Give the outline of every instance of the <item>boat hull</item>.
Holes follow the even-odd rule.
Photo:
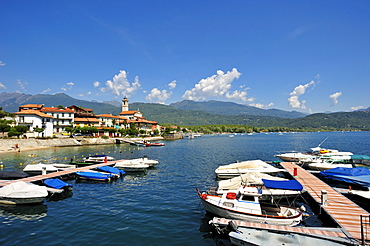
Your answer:
[[[43,197],[39,197],[25,198],[20,198],[4,197],[0,197],[0,203],[3,204],[15,205],[20,204],[35,204],[42,203],[45,198],[44,195]]]
[[[223,218],[234,219],[252,222],[257,223],[261,223],[279,225],[293,226],[297,225],[301,222],[302,216],[300,212],[298,216],[290,217],[271,216],[240,212],[214,205],[202,199],[202,203],[206,211],[213,214]]]

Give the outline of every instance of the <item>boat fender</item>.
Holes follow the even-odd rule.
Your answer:
[[[226,198],[231,200],[236,199],[236,193],[232,192],[228,192],[226,196]]]
[[[300,208],[300,209],[302,212],[306,212],[306,208],[303,204]]]
[[[208,198],[207,197],[207,194],[203,193],[202,195],[201,193],[201,198],[204,199]]]

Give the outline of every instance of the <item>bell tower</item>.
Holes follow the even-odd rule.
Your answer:
[[[122,100],[122,112],[125,111],[129,111],[129,101],[125,96]]]

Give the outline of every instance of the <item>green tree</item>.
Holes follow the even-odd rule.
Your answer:
[[[64,130],[70,134],[72,134],[74,132],[74,128],[72,127],[65,127]]]
[[[8,124],[2,123],[0,123],[0,132],[2,132],[2,135],[3,137],[5,132],[9,132],[10,128],[11,128]]]
[[[8,133],[8,137],[12,137],[16,136],[18,137],[23,133],[16,131],[18,130],[14,127],[11,127]]]
[[[27,132],[29,128],[27,127],[29,126],[23,126],[19,125],[14,127],[18,133],[19,131],[21,135],[22,134],[23,134]]]

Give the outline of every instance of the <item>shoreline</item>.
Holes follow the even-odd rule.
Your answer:
[[[60,138],[56,139],[45,139],[47,140],[41,139],[0,139],[0,155],[3,154],[20,153],[26,151],[30,151],[50,148],[61,147],[81,146],[90,145],[97,145],[116,144],[116,138],[103,139],[101,138],[83,138],[78,140],[74,138]],[[144,139],[150,141],[163,140],[163,137],[149,137],[145,138],[122,138],[128,140],[135,141]]]

